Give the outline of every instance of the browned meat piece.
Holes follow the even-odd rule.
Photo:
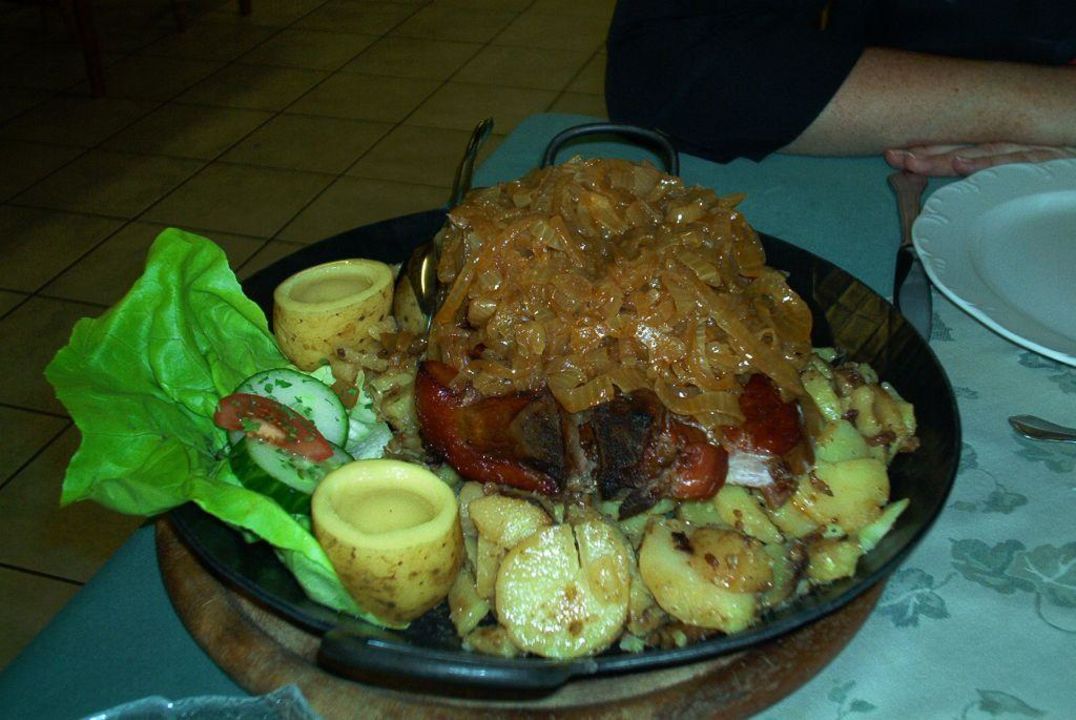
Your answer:
[[[481,482],[491,482],[549,495],[572,494],[585,487],[596,488],[601,498],[621,500],[621,518],[642,512],[664,497],[690,501],[712,497],[723,484],[728,470],[728,454],[725,449],[709,442],[704,432],[668,412],[652,391],[639,391],[618,397],[576,417],[566,414],[547,389],[537,393],[517,393],[467,402],[464,394],[449,387],[456,372],[443,364],[429,360],[421,365],[416,382],[416,407],[422,434],[429,448],[447,459],[464,477]]]
[[[724,449],[709,443],[701,430],[681,422],[668,412],[653,392],[643,390],[619,397],[593,409],[580,428],[585,450],[593,460],[596,484],[602,499],[622,499],[618,515],[623,519],[647,510],[663,497],[690,500],[711,497],[723,485],[728,467],[728,455]]]
[[[584,449],[594,462],[593,477],[602,499],[614,498],[624,489],[637,489],[646,485],[648,480],[641,466],[652,441],[652,435],[662,424],[664,411],[654,393],[637,392],[631,395],[620,395],[612,401],[595,407],[580,427],[580,437]]]
[[[569,470],[565,442],[564,414],[550,392],[545,390],[523,407],[509,423],[506,434],[512,441],[512,454],[517,458],[528,463],[545,474],[558,479],[566,477]]]

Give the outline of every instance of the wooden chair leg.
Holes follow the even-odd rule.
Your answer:
[[[249,16],[252,11],[252,0],[239,0],[239,4],[240,14],[243,16]]]
[[[102,97],[105,93],[104,75],[100,49],[100,45],[93,16],[90,0],[70,0],[74,16],[76,29],[86,65],[91,94],[95,97]]]

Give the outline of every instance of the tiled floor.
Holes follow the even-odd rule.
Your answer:
[[[254,0],[253,16],[239,17],[235,0],[191,0],[191,27],[177,34],[170,0],[93,0],[105,56],[108,97],[90,98],[82,58],[59,16],[25,4],[0,0],[0,378],[0,662],[2,669],[142,521],[87,504],[58,508],[60,480],[79,437],[41,374],[79,316],[96,315],[122,295],[139,272],[147,245],[162,227],[172,224],[207,235],[222,244],[241,277],[305,244],[357,225],[443,204],[469,130],[480,118],[493,114],[497,127],[488,151],[524,117],[535,112],[560,111],[602,116],[603,41],[613,0]]]

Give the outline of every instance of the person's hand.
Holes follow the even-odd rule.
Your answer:
[[[894,168],[928,176],[964,176],[983,169],[1001,164],[1023,162],[1041,162],[1054,159],[1076,157],[1076,147],[1064,147],[1027,145],[1002,142],[973,145],[930,145],[886,150],[884,156],[888,164]]]

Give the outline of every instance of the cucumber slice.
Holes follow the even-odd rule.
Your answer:
[[[334,446],[334,455],[326,461],[315,462],[255,438],[245,436],[233,448],[229,458],[232,469],[244,487],[273,498],[289,513],[309,513],[310,496],[318,484],[329,472],[351,461],[352,457],[339,447]]]
[[[342,402],[329,386],[306,374],[292,369],[275,369],[258,373],[246,379],[236,388],[235,392],[254,394],[274,400],[299,413],[314,423],[319,432],[333,445],[344,447],[348,436],[348,412]],[[234,445],[244,434],[240,431],[233,431],[229,436]]]
[[[292,515],[306,515],[310,514],[311,495],[296,490],[276,480],[263,472],[250,473],[244,470],[235,469],[236,475],[239,476],[244,487],[274,500],[288,513]]]

